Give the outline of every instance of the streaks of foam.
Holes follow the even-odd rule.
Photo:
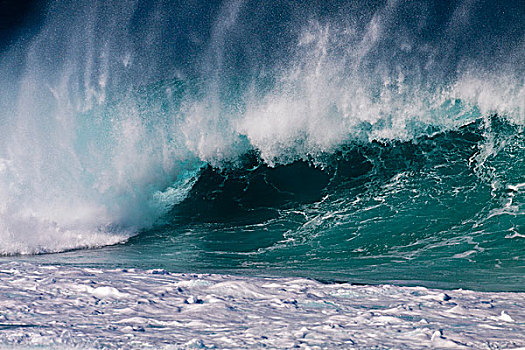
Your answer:
[[[525,346],[524,299],[522,293],[484,293],[465,290],[443,291],[419,287],[371,286],[356,286],[348,284],[322,284],[311,280],[287,278],[260,278],[219,275],[170,274],[162,270],[141,271],[135,270],[97,270],[12,263],[0,265],[0,303],[2,307],[0,318],[0,346],[26,346],[136,349],[148,347],[159,348],[190,348],[195,346],[225,348],[250,348],[261,346],[276,348],[309,347],[350,348],[382,347],[399,348],[445,347],[479,349],[494,348],[515,348]]]

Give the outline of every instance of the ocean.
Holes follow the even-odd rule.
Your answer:
[[[0,345],[96,348],[190,347],[251,348],[262,344],[280,349],[298,346],[361,348],[475,347],[524,348],[525,303],[525,7],[522,2],[440,1],[224,1],[214,2],[143,0],[108,1],[28,1],[23,16],[0,35],[0,282],[0,300],[8,310],[0,314]],[[410,329],[433,317],[441,326],[426,326],[420,337],[395,340],[397,329],[381,341],[370,334],[331,338],[323,330],[309,343],[296,343],[309,332],[294,330],[287,341],[279,342],[279,326],[272,335],[238,333],[240,325],[222,331],[219,323],[232,316],[232,308],[206,332],[163,319],[174,310],[150,323],[147,310],[121,327],[110,328],[117,305],[134,305],[143,293],[160,304],[155,283],[176,292],[179,303],[193,307],[189,319],[200,320],[210,309],[199,309],[212,299],[182,296],[184,288],[209,295],[230,295],[246,317],[255,316],[248,300],[281,300],[283,308],[300,308],[305,320],[324,309],[339,314],[363,309],[372,314],[353,325],[364,333],[391,317]],[[81,327],[66,315],[84,303],[83,294],[109,303],[100,324]],[[402,306],[421,296],[420,305],[432,301],[429,311],[417,317],[392,311],[392,294]],[[55,316],[35,316],[39,307],[51,313],[53,302],[38,304],[38,297],[77,301]],[[463,316],[483,304],[478,320],[441,320],[443,304]],[[513,328],[501,327],[484,335],[478,325],[488,321],[513,323]],[[163,331],[174,327],[189,337],[171,340]],[[390,310],[380,323],[370,323],[375,309]],[[138,334],[141,342],[129,343],[119,337],[123,334]],[[269,303],[258,317],[272,316],[276,305]],[[448,339],[444,326],[462,334]],[[46,330],[41,327],[52,318],[57,325]],[[314,302],[304,291],[319,290]],[[278,284],[292,288],[279,296]],[[101,291],[91,283],[106,283]],[[372,306],[366,296],[380,301]],[[127,286],[126,275],[136,283]],[[54,280],[41,279],[49,272]]]

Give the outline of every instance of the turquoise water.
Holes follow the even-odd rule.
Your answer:
[[[303,161],[271,168],[261,163],[256,156],[247,157],[244,165],[234,169],[219,170],[208,167],[202,169],[196,182],[185,200],[174,207],[163,219],[165,224],[141,232],[123,244],[100,249],[32,257],[27,260],[49,263],[112,267],[164,268],[170,271],[187,272],[301,276],[330,281],[334,280],[358,283],[391,283],[452,288],[522,291],[524,283],[524,195],[524,189],[514,189],[523,179],[524,162],[516,161],[525,157],[525,141],[521,127],[510,125],[497,117],[476,122],[454,131],[439,133],[409,142],[380,143],[348,145],[327,158],[325,168],[315,167]],[[492,147],[501,147],[501,152],[480,164],[476,163],[489,141]],[[485,123],[490,123],[490,137],[484,133],[487,127]]]
[[[265,5],[244,1],[192,5],[157,1],[101,2],[48,3],[47,10],[2,53],[1,75],[0,204],[0,251],[5,259],[78,266],[163,268],[169,271],[301,276],[324,280],[524,292],[525,280],[525,84],[523,8],[515,4],[483,5],[386,2],[367,6],[335,2],[331,4],[280,2]]]

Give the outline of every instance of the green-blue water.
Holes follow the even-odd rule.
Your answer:
[[[439,133],[407,142],[348,144],[327,158],[323,169],[301,160],[285,166],[267,167],[254,155],[247,156],[243,165],[237,168],[221,170],[205,167],[185,200],[171,210],[164,219],[167,223],[159,227],[142,231],[126,243],[106,248],[29,258],[36,261],[111,267],[163,268],[180,272],[221,272],[264,275],[296,275],[326,280],[338,280],[359,283],[393,283],[451,288],[522,291],[525,277],[525,188],[523,184],[525,143],[521,127],[510,125],[496,117],[478,121],[457,130]],[[480,163],[479,159],[488,147],[500,148],[499,152]],[[489,136],[486,123],[491,126]]]

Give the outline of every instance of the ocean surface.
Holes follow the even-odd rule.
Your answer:
[[[8,262],[0,264],[1,293],[0,348],[5,349],[220,349],[451,349],[523,349],[525,344],[525,311],[524,293],[478,292],[467,290],[444,290],[386,285],[353,285],[346,283],[322,283],[310,279],[277,277],[269,278],[220,274],[171,274],[165,270],[101,269]]]
[[[521,1],[328,1],[64,0],[6,1],[0,4],[0,347],[86,349],[294,348],[403,349],[422,348],[525,349],[525,4]]]
[[[18,25],[3,36],[0,48],[0,245],[1,261],[76,267],[158,269],[181,273],[208,273],[274,277],[305,277],[322,281],[470,289],[480,291],[525,292],[525,7],[521,1],[384,2],[314,1],[227,1],[221,2],[132,0],[35,2]]]

